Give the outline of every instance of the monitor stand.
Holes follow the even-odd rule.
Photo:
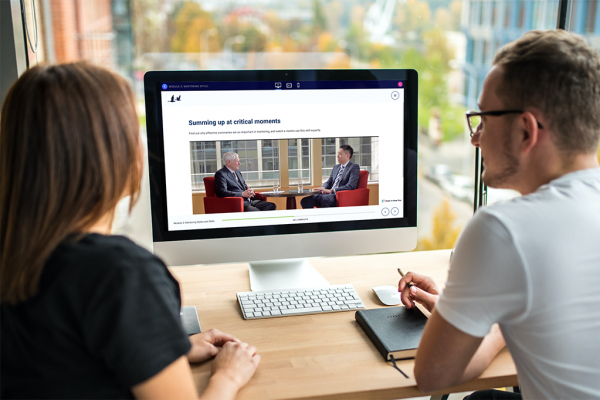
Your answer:
[[[316,288],[325,287],[330,285],[328,281],[305,259],[285,259],[280,260],[252,262],[249,267],[250,285],[252,291],[264,291],[281,290],[299,288]]]

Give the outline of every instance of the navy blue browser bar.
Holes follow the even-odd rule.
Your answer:
[[[246,81],[234,82],[230,81],[226,82],[165,82],[161,83],[161,87],[162,91],[229,91],[252,90],[303,90],[326,89],[396,89],[405,87],[407,81],[391,80],[379,80],[377,81]]]

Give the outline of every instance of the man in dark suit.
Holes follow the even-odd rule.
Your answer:
[[[275,210],[277,206],[273,203],[262,200],[254,199],[255,195],[254,190],[248,187],[239,171],[240,163],[238,154],[231,152],[224,153],[223,160],[225,166],[216,172],[214,185],[217,197],[240,197],[244,198],[244,211],[260,211]]]
[[[346,190],[353,190],[357,188],[360,172],[359,165],[350,161],[353,154],[353,150],[351,146],[347,145],[341,145],[337,155],[338,164],[334,166],[332,173],[328,180],[320,187],[316,189],[319,193],[302,199],[301,204],[302,208],[312,208],[317,207],[321,208],[328,207],[336,207],[336,192]]]

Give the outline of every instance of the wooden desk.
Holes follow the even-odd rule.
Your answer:
[[[250,290],[248,264],[232,264],[171,268],[172,273],[180,280],[184,305],[192,305],[197,307],[202,329],[216,328],[229,333],[257,347],[262,359],[256,374],[238,395],[239,399],[392,399],[423,396],[416,386],[413,373],[414,360],[399,361],[398,365],[410,378],[405,378],[385,361],[355,321],[353,311],[244,321],[234,293]],[[332,284],[352,283],[368,308],[384,307],[371,290],[372,286],[388,284],[395,285],[399,279],[396,267],[432,276],[441,287],[446,279],[450,250],[333,258],[311,259],[311,264]],[[515,366],[509,353],[505,348],[479,378],[445,391],[447,393],[518,385]],[[210,374],[211,361],[191,367],[200,393],[206,385]]]

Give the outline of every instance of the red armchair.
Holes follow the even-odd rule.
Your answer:
[[[206,195],[204,199],[205,214],[219,213],[242,212],[244,211],[244,202],[242,197],[226,197],[220,198],[216,196],[214,188],[214,177],[205,177],[203,179],[205,187]]]
[[[336,193],[336,201],[338,207],[361,206],[367,206],[369,203],[369,197],[370,191],[367,187],[369,172],[370,171],[362,170],[360,172],[358,184],[356,190],[349,190],[341,191]]]

